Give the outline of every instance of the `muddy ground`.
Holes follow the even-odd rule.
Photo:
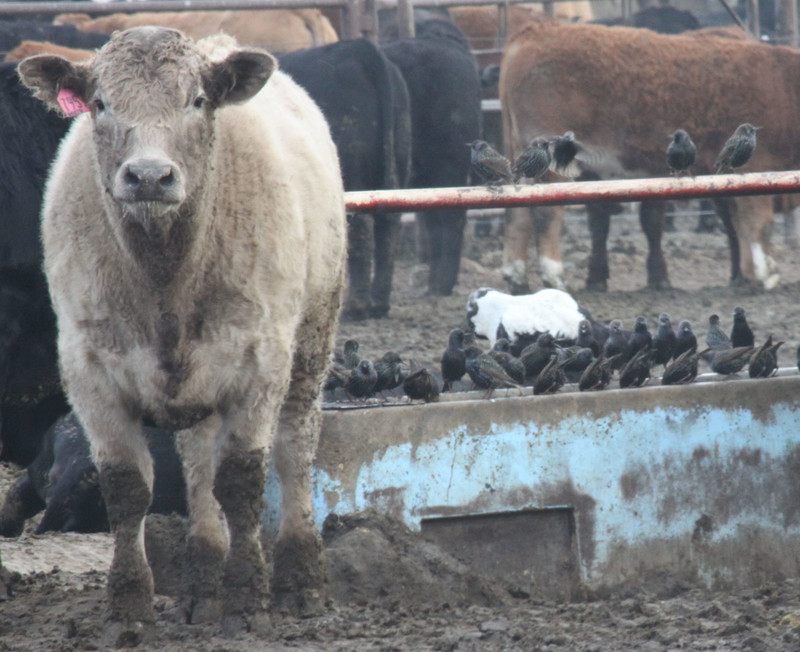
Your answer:
[[[143,649],[218,652],[230,650],[705,650],[800,650],[800,578],[775,578],[771,584],[713,593],[666,579],[662,588],[593,595],[573,604],[539,601],[481,577],[402,527],[371,513],[336,519],[325,535],[329,602],[324,614],[302,620],[275,613],[271,632],[225,639],[213,628],[189,627],[176,621],[173,597],[157,595],[157,639]],[[639,313],[648,317],[652,328],[660,311],[668,311],[675,320],[690,319],[701,336],[709,314],[717,312],[728,329],[734,305],[744,306],[759,343],[769,333],[788,342],[781,351],[780,366],[793,366],[800,335],[800,260],[797,249],[784,242],[780,218],[775,224],[774,253],[782,275],[782,285],[768,294],[728,287],[728,252],[723,234],[695,234],[696,215],[679,214],[675,231],[664,237],[673,290],[659,293],[644,289],[646,246],[633,212],[614,217],[610,240],[612,273],[607,294],[583,292],[589,239],[584,219],[578,213],[569,215],[563,240],[568,282],[576,299],[602,321],[620,317],[628,327]],[[13,597],[0,603],[0,650],[102,650],[99,639],[103,621],[105,574],[111,552],[109,535],[31,535],[33,523],[18,541],[0,541],[3,562],[16,574]],[[468,293],[481,285],[505,289],[500,275],[501,245],[495,220],[493,236],[475,239],[472,222],[468,227],[460,282],[451,298],[428,298],[424,292],[425,271],[413,255],[411,229],[397,272],[391,318],[341,326],[338,339],[358,338],[363,355],[376,358],[389,349],[436,370],[450,328],[461,324]],[[152,536],[181,529],[173,518],[149,522],[149,544],[162,593],[169,594],[181,561],[173,540]],[[0,495],[20,470],[0,466]],[[538,289],[538,278],[531,274],[532,287]]]

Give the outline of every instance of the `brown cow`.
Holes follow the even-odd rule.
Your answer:
[[[722,145],[738,124],[748,122],[763,126],[755,154],[744,170],[751,171],[794,169],[800,162],[800,142],[797,137],[798,103],[795,80],[800,79],[800,54],[789,49],[733,39],[660,34],[632,28],[561,24],[543,20],[531,24],[511,38],[504,54],[500,85],[507,153],[513,158],[535,137],[556,135],[571,129],[589,148],[583,159],[586,178],[666,176],[665,154],[669,134],[681,127],[689,132],[698,149],[694,173],[708,174]],[[745,280],[772,287],[779,281],[769,251],[767,231],[772,218],[772,200],[769,196],[718,200],[718,209],[727,227],[731,253],[733,281]],[[532,227],[529,209],[510,210],[504,250],[504,274],[515,291],[527,291],[527,244]],[[539,209],[539,249],[544,284],[563,288],[563,269],[558,241],[564,210],[552,207]],[[657,288],[670,286],[661,245],[664,202],[641,202],[641,222],[649,243],[648,285]],[[605,203],[587,206],[593,241],[587,286],[605,290],[608,273],[606,246],[611,210]]]
[[[272,591],[276,600],[300,611],[319,607],[323,575],[311,501],[310,472],[320,421],[319,395],[333,345],[345,271],[346,225],[342,184],[336,149],[321,111],[301,88],[279,70],[273,57],[262,50],[234,48],[228,36],[196,43],[176,30],[145,26],[116,33],[90,62],[74,64],[58,56],[40,55],[19,63],[21,79],[51,108],[63,102],[90,111],[78,116],[58,151],[45,192],[42,226],[46,273],[58,321],[60,366],[67,394],[89,437],[116,546],[108,580],[110,615],[106,642],[113,647],[138,642],[153,624],[153,582],[144,551],[143,519],[152,495],[153,465],[141,427],[147,422],[175,432],[186,479],[190,518],[182,608],[189,623],[222,618],[227,630],[264,626],[268,575],[259,540],[267,453],[272,448],[282,491],[281,524],[273,555]]]
[[[26,40],[6,54],[4,61],[10,62],[19,61],[30,56],[41,54],[57,54],[74,62],[83,61],[91,57],[95,51],[67,47],[58,45],[47,41],[34,41]]]
[[[339,38],[328,20],[317,9],[273,9],[269,10],[244,10],[120,13],[91,18],[86,14],[62,14],[55,17],[54,24],[72,24],[83,31],[107,34],[137,26],[156,25],[177,29],[195,39],[211,36],[221,32],[235,37],[240,44],[264,48],[276,52],[291,51],[336,42]]]

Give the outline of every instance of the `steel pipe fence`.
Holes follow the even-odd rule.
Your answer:
[[[800,192],[800,171],[785,171],[673,178],[661,178],[573,182],[520,185],[392,190],[356,191],[344,193],[347,210],[352,213],[408,212],[421,210],[511,207],[545,205],[565,205],[595,202],[630,202],[651,199],[688,199],[721,196],[768,195]]]

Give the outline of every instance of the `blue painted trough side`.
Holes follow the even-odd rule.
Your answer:
[[[583,582],[594,588],[669,578],[709,586],[749,585],[777,575],[800,575],[800,375],[787,377],[707,383],[681,387],[648,387],[639,389],[463,401],[357,410],[326,411],[315,467],[314,505],[319,526],[329,512],[345,513],[372,507],[397,517],[416,530],[426,518],[565,506],[574,509]],[[277,505],[274,484],[267,488],[268,504]]]

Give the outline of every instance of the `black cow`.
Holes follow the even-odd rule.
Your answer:
[[[697,18],[690,12],[685,10],[680,10],[670,6],[652,6],[634,13],[627,20],[621,17],[593,20],[592,23],[614,26],[622,25],[648,29],[664,34],[679,34],[687,31],[699,29],[701,25]]]
[[[56,421],[46,434],[38,456],[9,491],[0,512],[0,536],[13,537],[21,535],[26,520],[45,510],[43,517],[36,530],[36,534],[53,531],[86,533],[108,531],[109,527],[105,504],[101,494],[97,469],[91,459],[90,448],[84,430],[74,413],[70,412]],[[145,427],[144,431],[154,463],[154,478],[153,496],[149,512],[163,514],[178,513],[183,515],[187,513],[186,488],[172,433],[156,428]]]
[[[95,49],[102,46],[109,39],[108,35],[90,32],[82,32],[73,25],[55,25],[45,20],[33,20],[28,18],[16,20],[0,20],[0,56],[3,56],[26,40],[35,41],[48,41],[55,44],[80,49]]]
[[[407,187],[411,163],[411,133],[409,99],[402,75],[373,44],[365,40],[351,40],[279,55],[281,69],[306,89],[322,110],[329,123],[339,154],[345,188],[349,191],[400,188]],[[388,312],[400,221],[399,214],[376,214],[371,225],[369,215],[348,215],[348,257],[349,289],[342,316],[350,320],[386,316]],[[375,276],[370,280],[373,258]]]
[[[45,431],[57,418],[69,410],[58,377],[56,346],[56,324],[41,266],[42,258],[39,230],[39,216],[43,188],[49,166],[59,143],[70,123],[47,110],[19,83],[15,64],[0,64],[0,459],[26,466],[35,458]]]
[[[463,186],[469,182],[470,154],[466,144],[481,137],[481,87],[476,61],[462,32],[450,21],[415,12],[416,38],[388,42],[383,45],[385,55],[398,66],[404,76],[411,100],[412,146],[412,166],[411,187],[418,188]],[[425,227],[428,252],[425,257],[429,262],[429,293],[439,295],[449,295],[457,283],[466,217],[465,209],[427,211],[419,213]]]

